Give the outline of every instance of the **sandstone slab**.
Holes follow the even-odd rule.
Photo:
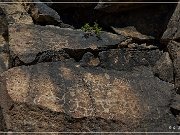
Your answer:
[[[48,131],[51,127],[51,131],[76,131],[80,129],[82,131],[159,131],[169,130],[168,127],[173,124],[174,119],[172,115],[170,114],[168,106],[171,99],[171,91],[174,87],[172,84],[162,81],[155,77],[149,68],[145,67],[139,67],[130,72],[117,71],[113,70],[107,70],[100,68],[83,68],[78,64],[71,61],[62,62],[42,63],[36,65],[16,67],[8,70],[1,75],[1,97],[3,101],[1,105],[3,109],[4,118],[8,129],[14,131],[22,131],[27,130],[27,127],[34,127],[33,129],[29,129],[29,131]],[[76,126],[79,125],[79,127],[75,129],[71,128],[70,123],[74,123]],[[84,118],[90,119],[90,123],[83,122]],[[155,120],[158,125],[154,124]],[[108,129],[104,129],[105,125]]]

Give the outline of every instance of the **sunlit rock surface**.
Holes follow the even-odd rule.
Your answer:
[[[107,120],[113,120],[128,126],[129,129],[138,131],[139,130],[159,130],[159,128],[154,125],[154,121],[160,124],[161,127],[168,128],[173,118],[170,114],[168,107],[167,107],[170,102],[172,94],[170,90],[174,87],[172,84],[164,82],[153,76],[153,73],[147,67],[140,67],[131,72],[127,72],[101,69],[102,68],[83,68],[71,61],[64,62],[45,63],[27,67],[24,66],[13,68],[2,74],[2,81],[1,86],[3,102],[2,106],[4,110],[7,127],[9,129],[20,131],[26,130],[25,127],[29,120],[27,119],[15,121],[19,117],[17,113],[13,111],[17,110],[24,117],[31,115],[31,111],[22,111],[27,108],[24,104],[36,106],[42,106],[54,112],[62,113],[76,119],[85,118],[101,118]],[[161,123],[162,120],[168,119],[168,123]],[[54,115],[58,120],[63,121],[59,116]],[[32,125],[38,130],[39,128],[37,124]],[[59,130],[60,127],[54,126],[55,130]],[[41,130],[46,131],[50,127],[41,129]],[[20,110],[22,103],[24,109]],[[86,125],[90,131],[90,126]],[[35,115],[30,117],[34,119]],[[48,123],[42,120],[42,123]],[[55,125],[62,122],[56,122]],[[114,129],[115,131],[122,129]],[[82,131],[85,130],[82,126]],[[41,122],[40,118],[37,119]]]

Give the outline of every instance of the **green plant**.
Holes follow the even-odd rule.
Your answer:
[[[95,21],[93,28],[95,34],[99,37],[100,35],[101,30],[102,32],[102,28],[100,27],[99,26]]]
[[[93,28],[88,24],[90,23],[86,23],[85,25],[80,28],[85,32],[92,32]]]
[[[86,33],[86,37],[90,36],[91,35],[96,34],[97,37],[100,38],[100,34],[102,30],[101,26],[100,28],[99,25],[95,22],[93,26],[90,26],[89,23],[86,23],[85,25],[81,27],[81,30],[85,32]]]

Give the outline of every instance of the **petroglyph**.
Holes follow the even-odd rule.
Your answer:
[[[12,99],[17,102],[25,102],[29,104],[40,105],[48,108],[53,111],[65,113],[74,118],[93,117],[98,117],[106,119],[110,119],[119,120],[129,125],[135,125],[142,120],[148,119],[149,114],[155,120],[161,118],[163,113],[168,113],[167,109],[163,109],[162,106],[166,106],[170,103],[161,98],[165,97],[170,99],[171,96],[162,91],[165,91],[174,87],[169,84],[167,86],[166,84],[153,77],[150,72],[146,72],[140,69],[131,73],[113,71],[113,70],[110,71],[99,68],[92,70],[80,67],[70,61],[65,63],[61,62],[45,63],[27,67],[23,66],[22,67],[14,68],[3,74],[4,77],[6,77],[7,89],[8,93]],[[141,74],[142,71],[148,75]]]

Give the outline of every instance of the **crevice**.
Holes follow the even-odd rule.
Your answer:
[[[173,39],[175,40],[173,41],[180,42],[180,38],[175,38],[177,39]]]
[[[90,48],[84,49],[72,49],[66,48],[62,50],[66,50],[64,51],[71,57],[69,58],[73,58],[76,62],[79,62],[82,58],[85,53],[89,52],[93,54],[93,55],[97,57],[99,53],[99,50],[97,49],[94,50]]]
[[[99,47],[96,49],[87,48],[85,49],[77,49],[63,48],[62,50],[56,51],[49,50],[42,52],[41,52],[37,54],[35,59],[31,62],[30,63],[26,63],[20,60],[21,59],[17,56],[16,55],[13,59],[12,57],[14,56],[11,56],[12,61],[11,68],[24,65],[25,66],[36,65],[34,64],[45,62],[53,62],[62,61],[66,59],[71,59],[71,58],[75,60],[76,62],[80,62],[81,61],[84,54],[88,52],[92,53],[93,54],[95,58],[99,58],[99,54],[100,52],[118,49],[127,49],[131,51],[146,51],[159,50],[159,48],[150,48],[152,49],[146,48],[128,48],[128,46],[122,46],[118,44],[114,45],[110,45]]]
[[[172,114],[176,117],[179,115],[180,115],[180,110],[178,110],[174,108],[170,107],[170,110]]]
[[[159,75],[160,74],[154,73],[155,78],[156,77],[163,82],[173,84],[174,86],[175,82],[174,81],[172,82],[165,80],[162,79]]]
[[[6,125],[3,114],[3,110],[0,105],[0,132],[3,131],[1,132],[6,132],[7,130]]]

